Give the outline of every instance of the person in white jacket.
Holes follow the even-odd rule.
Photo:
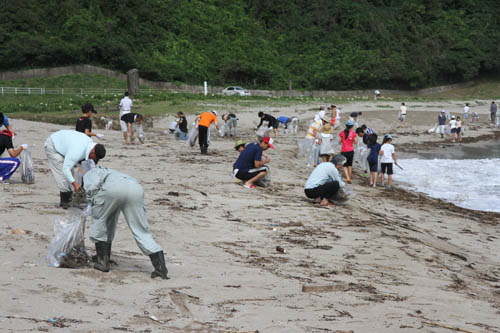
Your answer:
[[[81,161],[92,159],[96,163],[106,155],[106,150],[102,144],[97,144],[89,137],[83,133],[72,130],[60,130],[50,135],[45,142],[44,149],[48,159],[49,166],[54,176],[57,185],[60,190],[60,202],[59,206],[65,209],[69,208],[73,191],[78,193],[80,186],[76,181],[72,173],[72,168]]]

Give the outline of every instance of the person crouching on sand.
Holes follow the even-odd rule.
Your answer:
[[[392,143],[392,136],[389,134],[385,134],[379,153],[379,156],[381,156],[381,183],[384,187],[385,179],[385,174],[387,171],[388,177],[388,182],[385,188],[391,188],[391,184],[393,172],[393,164],[397,164],[395,149]]]
[[[342,155],[337,155],[332,158],[331,162],[322,162],[313,170],[304,187],[304,191],[307,198],[314,199],[315,203],[318,203],[323,206],[331,206],[334,204],[329,201],[331,200],[341,200],[345,198],[343,190],[339,193],[341,189],[345,186],[339,174],[338,169],[341,169],[346,161],[346,158]]]
[[[254,182],[255,183],[259,181],[268,174],[269,168],[266,164],[270,162],[270,158],[263,154],[264,151],[270,148],[274,149],[273,140],[269,137],[264,137],[257,143],[249,143],[240,154],[233,166],[233,175],[238,179],[244,181],[244,187],[250,189],[255,188]]]

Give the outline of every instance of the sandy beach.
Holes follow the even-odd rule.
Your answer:
[[[396,332],[500,332],[500,214],[463,209],[447,202],[404,190],[395,183],[392,189],[368,188],[368,179],[360,176],[359,168],[354,165],[353,194],[345,206],[318,207],[304,197],[303,186],[310,172],[304,158],[297,158],[297,140],[302,139],[307,125],[322,104],[257,109],[213,105],[218,112],[233,111],[238,115],[240,136],[247,141],[256,140],[253,128],[258,122],[256,112],[261,110],[276,115],[297,116],[302,120],[299,134],[281,134],[274,150],[269,150],[272,185],[266,188],[247,189],[237,184],[232,176],[232,165],[237,157],[233,139],[216,137],[213,129],[208,156],[200,155],[198,147],[192,148],[164,133],[173,117],[155,119],[154,127],[147,130],[145,145],[125,146],[120,131],[94,130],[103,133],[107,156],[99,164],[133,176],[144,186],[148,218],[153,235],[165,251],[170,280],[151,279],[152,264],[136,245],[124,219],[120,217],[111,257],[118,262],[107,274],[91,268],[69,269],[47,267],[46,258],[55,218],[69,213],[58,207],[59,194],[43,150],[43,143],[50,133],[67,127],[8,118],[18,133],[14,145],[29,143],[33,154],[37,182],[31,185],[22,184],[19,170],[8,185],[0,185],[0,211],[2,218],[0,276],[0,330],[7,332],[43,331],[48,332]],[[397,118],[400,102],[387,101],[340,104],[343,124],[351,111],[363,111],[361,121],[380,134],[392,133],[397,153],[413,155],[455,146],[426,131],[436,123],[441,108],[461,116],[464,102],[408,102],[407,122],[399,127]],[[499,140],[500,132],[486,121],[489,101],[471,101],[471,112],[480,112],[482,122],[468,126],[463,144],[480,145],[485,140]],[[94,255],[94,246],[86,236],[87,252]],[[286,253],[276,252],[276,246],[284,247]],[[187,115],[190,123],[195,116]]]

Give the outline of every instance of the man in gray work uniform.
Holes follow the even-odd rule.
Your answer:
[[[144,191],[141,185],[133,178],[127,175],[108,168],[95,167],[86,172],[83,177],[86,195],[91,204],[93,221],[90,230],[90,238],[96,247],[97,261],[94,268],[103,272],[108,272],[110,259],[111,247],[120,213],[123,212],[125,218],[138,246],[144,254],[149,256],[155,270],[151,273],[151,278],[160,277],[168,280],[168,271],[166,267],[163,250],[153,238],[146,216],[144,198]]]

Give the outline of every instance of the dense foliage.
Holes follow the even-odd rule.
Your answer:
[[[497,73],[500,68],[500,1],[494,0],[206,0],[41,0],[4,1],[0,15],[0,70],[88,63],[125,71],[131,68],[139,68],[142,77],[157,80],[197,83],[207,79],[212,85],[239,84],[251,87],[286,89],[291,79],[294,88],[316,89],[391,88],[413,88],[472,79],[484,73]]]

